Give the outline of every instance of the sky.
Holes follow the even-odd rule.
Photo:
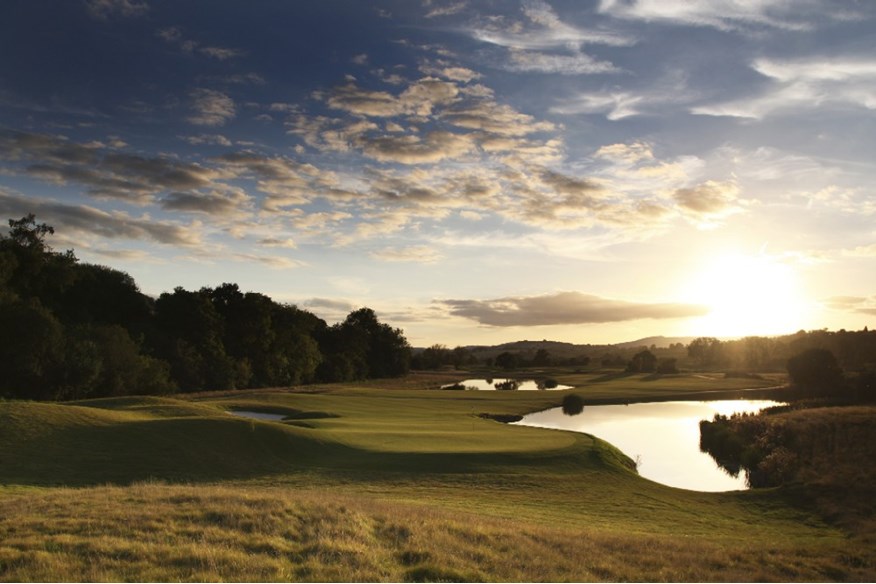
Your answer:
[[[0,218],[13,219],[32,213],[55,228],[54,248],[73,249],[80,260],[126,270],[147,294],[231,283],[311,311],[332,324],[363,305],[374,309],[382,321],[402,329],[413,346],[494,344],[525,339],[601,344],[628,341],[652,335],[732,337],[791,333],[801,329],[857,330],[876,323],[876,3],[866,0],[322,0],[6,0],[0,4]]]

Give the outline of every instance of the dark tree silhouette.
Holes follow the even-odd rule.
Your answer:
[[[831,351],[819,348],[814,348],[803,351],[788,360],[787,369],[793,386],[797,388],[806,396],[838,394],[844,389],[844,376],[835,356]]]
[[[627,366],[627,372],[654,372],[656,367],[657,357],[649,350],[645,349],[635,354]]]

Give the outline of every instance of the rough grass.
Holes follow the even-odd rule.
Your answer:
[[[0,402],[0,559],[0,580],[118,580],[377,581],[492,580],[500,581],[583,580],[872,580],[876,575],[873,550],[866,539],[830,526],[787,491],[700,493],[670,488],[639,478],[627,457],[601,440],[587,435],[501,424],[478,414],[519,414],[558,405],[567,392],[463,392],[420,389],[439,385],[447,379],[414,375],[388,388],[376,383],[311,387],[294,390],[229,392],[174,398],[123,398],[64,404]],[[660,398],[671,390],[669,382],[635,376],[594,382],[613,399],[639,399],[650,386]],[[293,418],[282,423],[245,420],[226,413],[234,409],[282,413]],[[696,390],[695,381],[681,381],[682,392]],[[708,388],[735,381],[702,380]]]
[[[0,578],[6,581],[550,581],[737,581],[867,579],[866,558],[836,548],[830,557],[821,548],[794,547],[777,540],[769,543],[737,541],[732,543],[689,538],[682,534],[653,536],[595,529],[588,526],[561,527],[447,511],[435,506],[381,502],[370,498],[274,488],[196,487],[143,483],[125,487],[101,487],[85,490],[60,489],[44,493],[5,497],[0,506]]]

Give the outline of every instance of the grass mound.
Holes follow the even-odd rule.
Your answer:
[[[326,445],[306,434],[309,430],[276,424],[267,424],[236,418],[209,406],[153,398],[146,400],[120,400],[76,405],[18,402],[0,404],[0,481],[7,484],[55,485],[83,485],[109,482],[124,483],[156,477],[168,480],[197,481],[228,479],[280,472],[291,472],[326,454]]]

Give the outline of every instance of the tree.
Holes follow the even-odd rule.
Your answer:
[[[0,396],[24,399],[52,399],[56,397],[58,367],[64,362],[64,330],[62,325],[36,298],[26,301],[18,301],[0,306],[0,366],[4,374],[0,377]]]
[[[519,365],[520,360],[518,355],[510,352],[504,352],[496,356],[494,362],[496,366],[506,370],[516,369]]]
[[[536,367],[542,367],[547,366],[551,364],[551,357],[549,353],[546,349],[542,348],[537,350],[532,360],[532,365]]]
[[[713,337],[700,337],[691,342],[688,348],[688,356],[694,360],[701,366],[715,365],[720,362],[722,355],[722,342]]]
[[[402,331],[379,322],[373,310],[369,308],[363,308],[349,314],[344,321],[322,331],[318,340],[325,358],[318,369],[318,377],[325,381],[344,381],[367,378],[380,378],[401,376],[409,371],[411,360],[411,349]]]
[[[18,220],[9,219],[8,222],[10,228],[9,235],[9,239],[17,245],[24,248],[32,249],[36,249],[42,252],[52,252],[51,248],[45,242],[46,235],[54,235],[54,227],[43,223],[36,223],[35,214],[31,213],[26,216]]]
[[[238,386],[245,386],[248,379],[242,379],[245,369],[237,368],[225,351],[223,341],[224,323],[207,293],[203,291],[192,293],[178,286],[172,293],[162,293],[155,304],[155,321],[157,332],[153,342],[157,355],[170,363],[173,378],[183,391],[197,391],[205,389],[232,389]]]
[[[51,247],[45,243],[46,236],[54,233],[54,228],[45,224],[37,223],[34,215],[30,214],[19,220],[9,220],[10,231],[8,236],[0,236],[0,252],[5,291],[4,295],[12,294],[22,299],[39,298],[42,305],[52,311],[58,304],[75,278],[74,268],[77,260],[71,250],[62,254],[53,252]]]
[[[837,394],[844,388],[844,374],[832,352],[821,348],[812,348],[804,351],[790,358],[787,364],[787,370],[793,386],[797,387],[806,396]]]
[[[628,364],[626,370],[629,372],[654,372],[658,358],[648,349],[644,349],[634,355],[632,359]]]
[[[658,362],[656,368],[656,372],[662,374],[678,374],[677,363],[677,358],[661,358]]]

